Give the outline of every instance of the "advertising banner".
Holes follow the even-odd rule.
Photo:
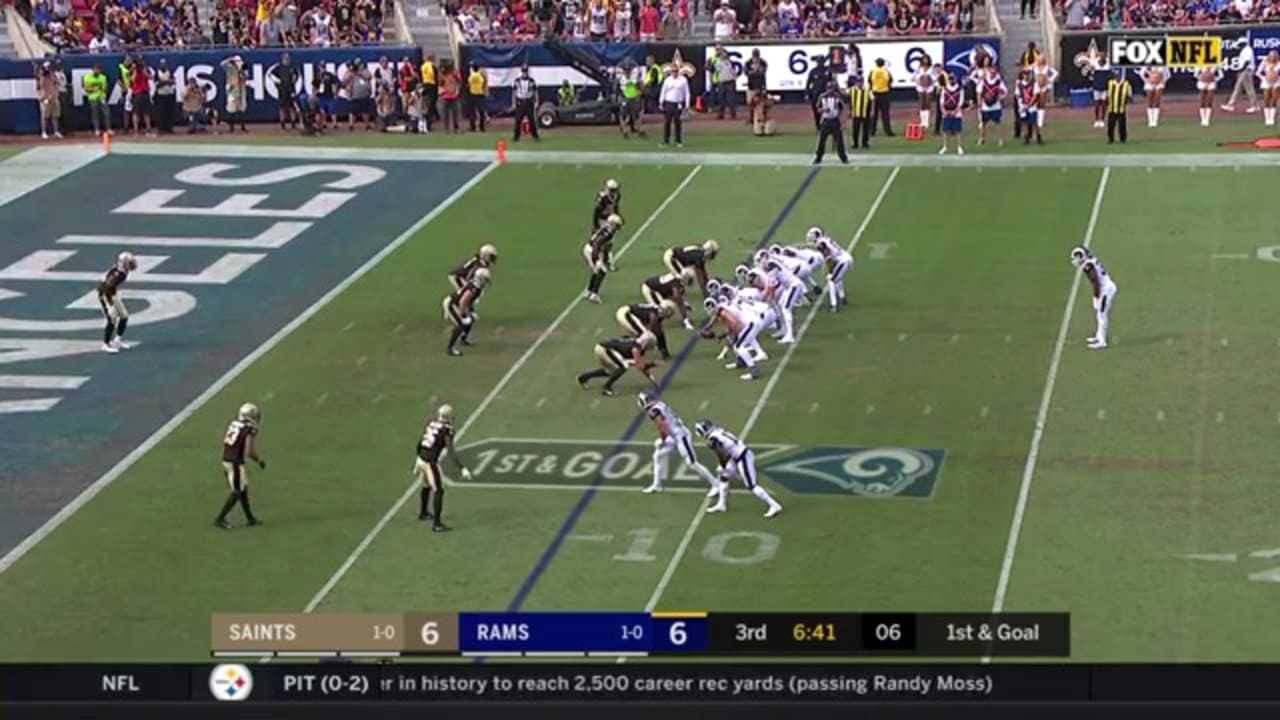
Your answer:
[[[809,73],[821,59],[824,63],[833,54],[845,54],[845,73],[836,70],[841,86],[845,85],[844,74],[855,69],[860,62],[863,74],[873,67],[878,59],[883,59],[893,77],[893,88],[912,88],[911,77],[926,54],[939,63],[944,56],[944,41],[937,39],[921,38],[903,41],[863,41],[851,45],[838,43],[774,44],[729,44],[723,45],[738,70],[737,86],[739,90],[746,91],[746,78],[742,67],[756,49],[767,64],[766,87],[770,92],[799,92],[805,89]],[[704,62],[715,52],[714,46],[706,46],[704,53]]]
[[[1228,87],[1234,80],[1235,72],[1248,65],[1251,57],[1251,35],[1262,31],[1236,27],[1220,27],[1203,31],[1155,32],[1068,32],[1061,36],[1061,73],[1057,89],[1060,94],[1089,86],[1092,70],[1098,63],[1106,61],[1130,69],[1146,65],[1160,65],[1168,68],[1171,73],[1166,90],[1174,92],[1191,92],[1195,90],[1194,68],[1207,61],[1219,63],[1226,75],[1222,84]],[[1275,35],[1258,35],[1259,39],[1275,37],[1280,43],[1280,29],[1270,30]],[[1140,90],[1141,83],[1135,81],[1135,89]]]

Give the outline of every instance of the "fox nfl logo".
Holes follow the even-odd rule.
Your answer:
[[[1110,65],[1122,67],[1165,67],[1171,69],[1189,69],[1221,66],[1223,59],[1222,39],[1218,37],[1200,36],[1167,36],[1161,37],[1127,38],[1110,38],[1108,42],[1108,60]]]

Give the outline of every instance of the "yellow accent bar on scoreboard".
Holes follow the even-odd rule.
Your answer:
[[[650,617],[657,618],[705,618],[709,615],[707,611],[664,611],[662,612],[652,612]]]

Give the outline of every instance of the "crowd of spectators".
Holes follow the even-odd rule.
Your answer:
[[[672,40],[692,36],[695,16],[706,15],[714,38],[722,40],[740,37],[842,37],[852,35],[900,35],[972,31],[976,7],[982,0],[714,0],[534,0],[491,0],[487,2],[449,3],[448,10],[455,17],[464,39],[473,42],[526,42],[549,34],[581,41],[627,41]]]
[[[1057,4],[1065,29],[1125,29],[1210,26],[1224,24],[1263,23],[1280,22],[1280,0],[1061,0]]]
[[[60,52],[85,50],[99,52],[156,47],[230,46],[240,48],[263,46],[301,47],[306,46],[328,47],[377,44],[382,42],[384,22],[390,11],[389,0],[216,0],[212,17],[202,18],[195,0],[31,0],[28,17],[42,39]]]

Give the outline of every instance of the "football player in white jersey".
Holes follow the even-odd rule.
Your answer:
[[[1088,348],[1096,350],[1104,349],[1108,346],[1107,339],[1110,313],[1113,307],[1117,287],[1114,281],[1100,261],[1087,247],[1078,246],[1072,249],[1070,256],[1072,265],[1081,271],[1090,282],[1092,293],[1092,301],[1097,323],[1097,331],[1093,337],[1088,338]]]
[[[701,332],[702,337],[709,339],[716,338],[726,343],[726,347],[735,355],[735,362],[725,365],[726,369],[740,368],[746,371],[739,376],[743,380],[752,380],[759,377],[759,369],[756,363],[759,355],[764,353],[758,346],[757,337],[764,327],[763,319],[739,307],[715,298],[707,298],[704,302],[704,306],[711,319]],[[725,333],[717,336],[715,330],[718,325],[725,327]]]
[[[811,233],[810,240],[826,260],[827,268],[827,280],[826,291],[828,296],[830,310],[835,313],[839,305],[847,304],[847,296],[844,285],[844,278],[853,266],[853,258],[851,254],[828,236],[821,233],[817,238],[813,238]]]
[[[719,462],[718,476],[719,480],[716,486],[708,493],[708,497],[717,497],[717,502],[706,510],[710,513],[727,511],[728,487],[729,481],[736,477],[741,480],[748,490],[768,505],[765,517],[772,518],[782,511],[782,506],[763,488],[757,484],[754,454],[750,448],[738,438],[723,428],[708,420],[701,420],[694,427],[698,435],[716,455]]]
[[[791,344],[795,342],[794,333],[794,309],[804,295],[804,283],[781,264],[771,259],[765,263],[762,274],[763,282],[758,281],[754,284],[764,290],[765,300],[773,305],[780,321],[780,328],[777,336],[779,344]]]
[[[637,403],[642,412],[657,426],[659,437],[655,440],[652,461],[653,480],[651,484],[641,491],[647,494],[663,491],[663,483],[667,476],[669,457],[674,452],[678,454],[685,467],[690,468],[707,482],[712,489],[718,488],[718,481],[712,473],[697,460],[692,435],[678,415],[665,403],[657,399],[653,393],[641,392],[637,397]]]
[[[821,252],[811,247],[789,247],[782,248],[782,255],[789,258],[793,258],[796,262],[796,269],[792,271],[801,279],[805,281],[816,297],[820,294],[815,273],[823,264],[825,258]]]

